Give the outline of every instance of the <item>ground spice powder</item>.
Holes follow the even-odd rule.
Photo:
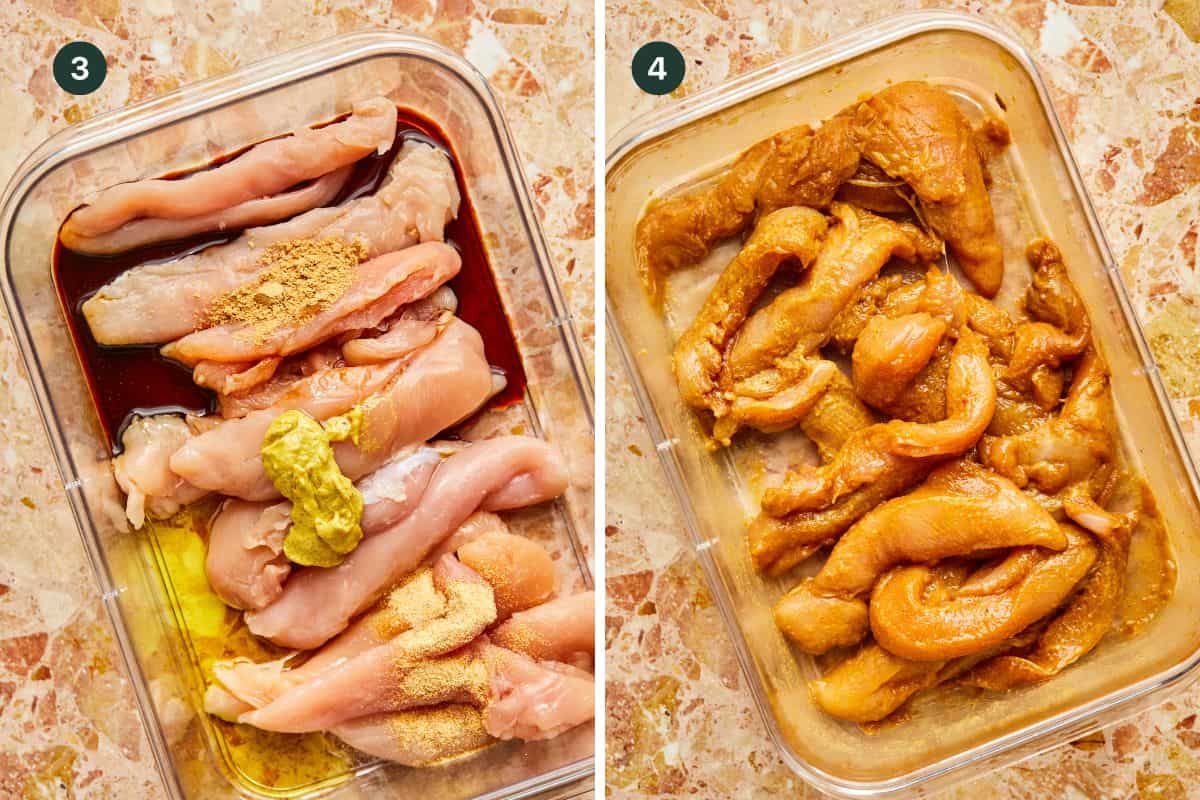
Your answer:
[[[256,337],[264,337],[283,325],[307,319],[328,307],[345,293],[355,278],[357,265],[367,258],[368,252],[362,241],[347,242],[338,238],[286,240],[269,245],[258,258],[259,276],[252,281],[222,294],[206,310],[207,325],[240,324],[253,326]]]

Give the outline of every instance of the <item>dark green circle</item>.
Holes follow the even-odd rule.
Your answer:
[[[94,44],[84,41],[73,41],[60,48],[53,61],[53,75],[60,88],[73,95],[84,95],[92,93],[102,85],[106,77],[107,67],[103,53]]]
[[[672,44],[655,40],[640,47],[634,56],[632,63],[632,75],[637,86],[646,92],[655,95],[663,95],[674,91],[683,81],[686,70],[685,60],[681,52]]]

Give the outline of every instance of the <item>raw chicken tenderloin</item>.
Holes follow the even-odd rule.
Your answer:
[[[224,691],[213,699],[221,711],[229,706],[226,695],[247,706],[237,713],[264,706],[289,689],[312,679],[323,672],[413,629],[425,626],[448,612],[447,600],[449,584],[463,573],[459,561],[444,555],[410,575],[349,627],[295,668],[286,669],[290,656],[268,662],[255,663],[241,658],[214,665],[214,675]],[[522,540],[525,562],[515,568],[509,555],[494,548],[474,553],[469,567],[491,584],[499,618],[501,601],[517,608],[527,608],[535,604],[555,578],[553,563],[548,553],[530,540]],[[477,513],[467,520],[451,538],[480,529],[479,518],[497,518]],[[474,542],[497,536],[520,538],[493,527],[481,532]]]
[[[226,604],[236,608],[253,610],[267,606],[282,593],[284,583],[291,570],[291,563],[283,554],[283,542],[291,526],[289,501],[252,502],[230,498],[223,504],[211,523],[205,574],[213,590]],[[404,517],[415,508],[440,459],[437,452],[428,447],[393,460],[358,483],[365,507],[360,524],[365,535],[371,535],[385,529]]]
[[[350,746],[366,754],[407,766],[428,766],[471,753],[489,745],[495,741],[486,731],[482,712],[476,707],[466,704],[447,704],[400,712],[360,717],[333,728],[332,733]]]
[[[169,517],[183,506],[196,501],[208,494],[207,490],[194,487],[169,468],[168,457],[195,435],[183,418],[173,414],[160,414],[152,416],[134,418],[122,435],[123,452],[113,460],[112,466],[115,479],[126,495],[126,517],[136,529],[144,524],[147,514],[159,518]]]
[[[279,599],[263,610],[245,614],[250,632],[288,648],[314,649],[345,629],[351,618],[370,607],[388,588],[419,565],[431,549],[456,530],[491,494],[521,475],[535,476],[542,489],[540,496],[531,499],[540,502],[559,496],[567,486],[567,471],[560,455],[545,442],[527,437],[509,436],[478,442],[447,458],[437,469],[416,510],[392,528],[366,539],[336,568],[305,568],[292,575]]]
[[[211,523],[205,567],[209,585],[225,604],[240,609],[264,608],[282,592],[284,583],[291,570],[291,563],[283,553],[283,541],[291,524],[290,515],[291,504],[287,501],[254,503],[232,499],[223,503]]]
[[[397,377],[374,393],[359,394],[354,387],[346,387],[344,392],[324,392],[309,401],[290,406],[304,410],[320,420],[348,411],[369,396],[371,402],[364,404],[360,445],[348,440],[334,444],[335,456],[344,474],[354,480],[372,472],[404,448],[423,443],[476,410],[492,392],[491,374],[478,333],[467,324],[455,319],[433,343],[408,357]],[[260,447],[271,422],[287,408],[279,405],[235,420],[225,420],[214,430],[190,440],[170,458],[171,470],[195,485],[247,500],[268,500],[281,496],[263,470]],[[349,368],[345,371],[387,369],[388,365]]]
[[[233,206],[199,216],[182,219],[145,218],[132,220],[111,231],[94,236],[79,235],[64,228],[60,236],[65,246],[77,252],[98,255],[116,254],[154,243],[178,240],[204,232],[247,228],[271,224],[332,202],[345,185],[354,168],[349,165],[323,175],[314,181],[298,188],[267,197],[245,201]]]
[[[572,666],[552,661],[536,661],[520,653],[489,645],[486,651],[491,668],[490,697],[484,712],[485,728],[489,734],[499,739],[539,740],[552,738],[594,718],[594,678],[590,673]]]
[[[253,280],[265,268],[257,263],[262,250],[270,244],[287,240],[310,238],[337,238],[363,241],[371,257],[405,248],[422,241],[443,241],[445,225],[458,214],[459,195],[451,163],[443,151],[424,143],[413,141],[404,143],[379,191],[335,207],[317,208],[279,224],[246,230],[236,240],[164,263],[142,265],[124,272],[83,303],[82,309],[96,341],[108,345],[164,343],[182,337],[200,327],[206,307],[221,294]]]
[[[321,730],[357,716],[448,702],[481,703],[487,696],[487,669],[475,640],[496,619],[491,587],[475,572],[448,556],[439,561],[446,598],[446,613],[422,626],[400,632],[387,642],[368,649],[340,663],[326,667],[309,680],[288,686],[282,693],[262,707],[240,716],[238,721],[264,729],[282,732],[303,732]]]
[[[407,667],[388,657],[384,644],[287,692],[266,707],[240,715],[238,721],[265,730],[296,733],[333,729],[359,718],[448,702],[470,704],[483,709],[485,730],[496,739],[548,739],[594,718],[594,678],[590,673],[565,664],[535,661],[524,655],[489,644],[485,638],[449,657]]]
[[[539,660],[569,661],[577,653],[594,653],[594,592],[588,591],[573,595],[556,598],[537,606],[513,614],[511,618],[492,632],[492,639],[495,644],[524,654]]]
[[[380,256],[359,265],[353,282],[337,300],[310,318],[283,326],[264,334],[256,334],[254,324],[234,323],[221,325],[194,332],[162,348],[163,355],[191,367],[202,361],[239,363],[295,354],[344,332],[370,328],[382,322],[402,306],[426,297],[457,274],[462,265],[458,250],[442,242],[428,242]]]
[[[393,144],[397,122],[396,106],[385,98],[379,97],[356,105],[348,119],[316,129],[302,128],[292,135],[263,142],[218,167],[199,171],[177,180],[149,179],[116,185],[102,191],[87,205],[74,212],[64,226],[64,236],[94,236],[111,231],[132,220],[144,218],[185,219],[212,213],[249,201],[274,195],[298,184],[353,163],[373,152],[382,154]]]

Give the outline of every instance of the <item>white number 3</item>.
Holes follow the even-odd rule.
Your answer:
[[[86,58],[82,56],[77,56],[72,58],[71,62],[75,69],[70,73],[70,77],[74,80],[79,81],[86,80],[89,76],[88,62]]]
[[[647,72],[648,75],[661,81],[667,79],[667,74],[664,57],[660,56],[653,60]]]

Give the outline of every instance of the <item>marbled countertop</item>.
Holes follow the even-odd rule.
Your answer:
[[[593,25],[591,5],[558,0],[523,0],[519,4],[481,0],[350,0],[220,0],[201,3],[164,0],[22,0],[0,4],[0,182],[7,181],[22,159],[46,137],[80,120],[161,94],[198,79],[225,72],[261,57],[340,33],[367,28],[392,28],[425,35],[467,56],[493,82],[521,152],[553,258],[588,353],[593,339]],[[0,322],[0,798],[155,798],[163,794],[102,605],[41,426],[7,318]],[[61,45],[76,38],[92,41],[108,56],[109,72],[105,85],[92,95],[76,99],[53,83],[50,60]]]
[[[609,0],[607,30],[607,120],[609,136],[633,117],[901,10],[941,6],[969,12],[1016,35],[1035,55],[1141,319],[1147,328],[1194,454],[1200,454],[1200,383],[1194,357],[1200,343],[1196,243],[1200,228],[1200,44],[1200,6],[1187,0],[1149,2],[1013,0],[962,2],[835,0],[795,3],[742,0]],[[662,501],[670,495],[615,348],[609,343],[607,377],[608,784],[611,797],[734,797],[815,796],[784,766],[766,736],[673,504]],[[1180,798],[1200,795],[1200,687],[1128,722],[964,786],[950,796],[965,798]],[[671,41],[687,55],[689,75],[675,95],[657,98],[636,90],[628,68],[636,46],[655,39]]]

